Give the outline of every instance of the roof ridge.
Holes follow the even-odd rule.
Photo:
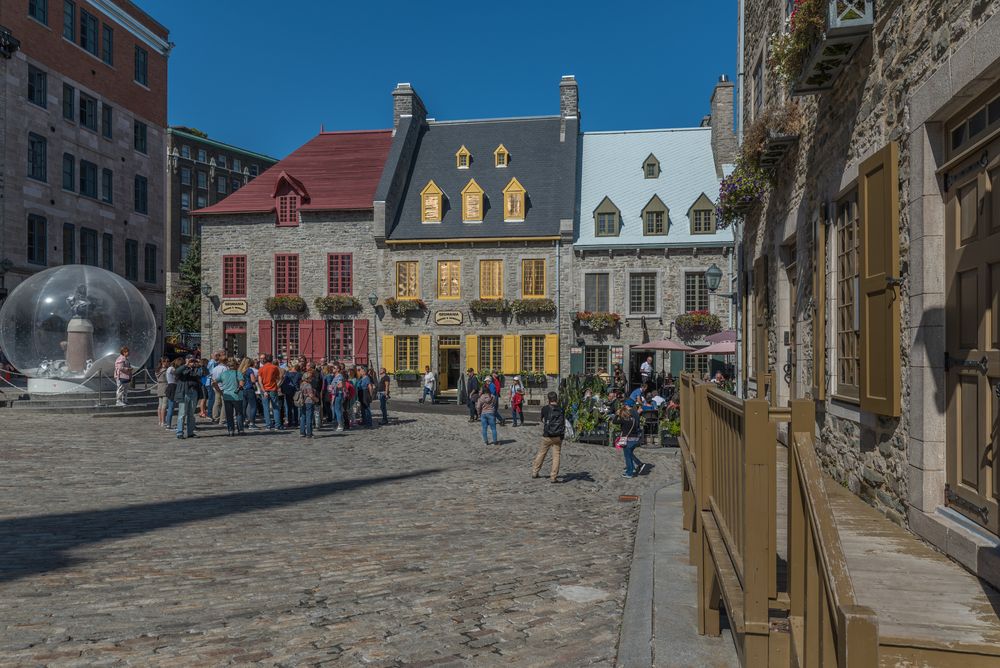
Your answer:
[[[488,118],[460,119],[446,120],[428,119],[428,123],[432,125],[466,124],[479,123],[508,122],[538,120],[546,120],[559,119],[560,115],[533,115],[529,116],[518,116],[510,117]]]
[[[370,134],[391,133],[392,129],[371,129],[367,130],[351,130],[329,131],[322,131],[316,136],[327,135],[363,134]]]
[[[585,136],[590,135],[634,134],[651,133],[678,132],[705,131],[712,130],[709,125],[704,127],[661,128],[622,130],[588,131],[581,133]]]

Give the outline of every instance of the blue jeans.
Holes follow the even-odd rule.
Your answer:
[[[387,407],[387,397],[385,392],[379,392],[378,397],[380,406],[381,416],[381,420],[382,424],[388,424]]]
[[[490,413],[485,413],[480,417],[481,422],[482,436],[485,443],[489,443],[487,436],[487,427],[489,426],[492,431],[493,441],[496,444],[498,440],[497,435],[496,418],[494,414]]]
[[[166,411],[165,416],[165,424],[169,428],[173,420],[174,413],[175,407],[175,401],[168,398]]]
[[[176,431],[177,436],[185,435],[185,423],[186,421],[186,435],[189,437],[193,435],[195,430],[195,400],[192,396],[177,402],[178,408]]]
[[[255,425],[257,413],[257,401],[255,393],[250,389],[245,388],[243,392],[244,410],[245,420],[248,425],[253,424]]]
[[[361,401],[360,405],[361,425],[369,427],[373,426],[372,420],[372,416],[370,404],[362,402]]]
[[[313,425],[315,405],[314,403],[305,403],[301,408],[301,413],[299,421],[299,428],[300,434],[307,436],[312,436],[313,432]]]
[[[215,394],[214,389],[210,386],[204,386],[207,397],[206,410],[206,414],[210,416],[212,415],[214,405],[215,401]]]
[[[298,426],[299,419],[298,408],[294,402],[294,391],[290,393],[286,391],[285,394],[285,402],[287,422],[289,427]]]
[[[638,467],[642,465],[642,462],[635,456],[634,451],[639,444],[639,439],[635,439],[629,438],[623,448],[624,459],[626,468],[625,473],[630,476],[634,475]]]
[[[512,422],[513,426],[517,426],[519,422],[523,425],[524,421],[523,415],[523,411],[519,408],[512,408]]]
[[[434,394],[432,388],[425,386],[423,389],[423,393],[420,401],[426,400],[427,397],[430,396],[432,404],[434,400]]]
[[[282,400],[277,391],[266,391],[263,400],[263,408],[265,420],[265,425],[270,429],[282,429],[281,418],[281,404]]]
[[[343,412],[344,402],[344,398],[342,393],[338,393],[335,398],[333,404],[333,410],[334,420],[339,428],[344,428],[344,416]]]

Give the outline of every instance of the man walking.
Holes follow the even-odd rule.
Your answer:
[[[562,409],[558,403],[558,395],[554,392],[548,392],[548,405],[541,409],[541,420],[543,427],[543,435],[541,444],[533,463],[532,478],[538,478],[547,453],[552,449],[552,460],[550,476],[550,483],[557,483],[560,460],[560,451],[565,431],[565,417]]]
[[[175,391],[175,403],[178,409],[176,428],[176,438],[181,439],[195,437],[195,404],[197,400],[198,388],[201,382],[202,370],[197,359],[192,355],[187,355],[183,364],[176,369],[175,374],[177,385]]]
[[[640,374],[641,384],[647,384],[650,382],[653,372],[653,368],[652,364],[653,360],[653,356],[647,356],[646,360],[640,365]]]
[[[268,430],[283,429],[281,420],[280,401],[278,393],[280,370],[273,362],[273,356],[269,354],[265,358],[265,362],[258,372],[258,377],[263,393],[262,400],[265,423]]]
[[[228,370],[228,366],[224,351],[217,351],[210,363],[211,368],[210,375],[211,379],[210,386],[212,393],[209,400],[209,414],[212,422],[217,424],[220,423],[224,406],[224,399],[220,381],[222,374]]]
[[[434,374],[431,370],[430,366],[425,366],[425,374],[423,378],[423,392],[419,403],[423,403],[429,394],[432,405],[435,401],[436,378]]]
[[[469,368],[467,372],[466,386],[467,406],[469,413],[469,422],[477,422],[477,410],[476,405],[480,391],[480,383],[475,374],[474,369]]]

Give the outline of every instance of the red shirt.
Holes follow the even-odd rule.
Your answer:
[[[272,363],[266,363],[258,370],[258,377],[264,391],[278,391],[278,382],[280,375],[280,369]]]

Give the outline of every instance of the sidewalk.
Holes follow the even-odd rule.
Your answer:
[[[675,482],[643,495],[619,643],[617,665],[621,668],[729,667],[739,665],[731,632],[724,626],[721,637],[698,636],[696,620],[696,568],[688,563],[688,537],[682,526],[681,482]]]

